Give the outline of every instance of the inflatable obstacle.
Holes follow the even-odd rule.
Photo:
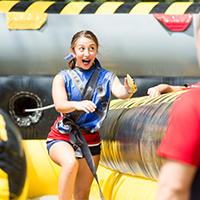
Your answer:
[[[102,145],[101,163],[97,172],[105,198],[115,200],[128,199],[153,199],[156,191],[156,183],[162,161],[155,153],[166,129],[169,110],[174,100],[180,93],[164,95],[152,100],[147,100],[146,93],[148,88],[161,83],[176,85],[191,84],[199,81],[200,74],[197,62],[195,41],[196,33],[196,27],[199,16],[200,4],[189,2],[185,3],[181,2],[164,4],[160,3],[135,3],[113,2],[98,3],[82,2],[38,2],[0,1],[0,22],[1,26],[0,37],[4,38],[1,42],[0,48],[1,52],[0,57],[0,106],[17,127],[14,131],[21,135],[22,143],[16,142],[21,150],[25,153],[27,159],[20,172],[23,176],[21,187],[17,189],[14,195],[9,184],[8,174],[3,167],[0,167],[2,171],[0,179],[3,183],[1,187],[5,191],[3,199],[17,198],[22,199],[32,199],[57,198],[57,185],[60,169],[49,159],[46,149],[45,140],[52,124],[59,114],[52,108],[48,110],[26,113],[24,109],[39,108],[52,104],[51,87],[53,76],[68,65],[63,58],[68,52],[70,41],[74,33],[82,29],[90,29],[96,34],[101,45],[98,57],[103,67],[117,74],[122,82],[127,73],[134,77],[137,84],[138,90],[131,99],[124,101],[112,99],[108,115],[101,129]],[[91,200],[99,199],[98,188],[94,180],[91,191]],[[5,144],[5,137],[2,138],[0,145]],[[27,172],[25,176],[25,166],[26,162]],[[6,162],[12,162],[13,157]],[[12,124],[5,119],[5,123]],[[171,23],[166,23],[167,19]]]
[[[112,100],[107,118],[104,122],[100,132],[102,140],[102,151],[100,165],[97,172],[101,188],[106,199],[119,200],[123,198],[127,200],[136,199],[148,199],[153,200],[156,192],[156,183],[160,168],[162,164],[162,159],[157,156],[155,152],[162,139],[167,127],[169,111],[176,97],[186,91],[176,92],[177,93],[166,94],[150,100],[146,97],[133,98],[125,101],[119,100]],[[24,195],[22,199],[57,199],[57,188],[58,180],[61,168],[52,162],[49,158],[46,148],[46,140],[24,140],[20,147],[25,150],[26,155],[27,172],[26,177],[23,181],[25,189]],[[94,179],[92,186],[90,198],[94,200],[99,198],[98,186]],[[9,162],[16,162],[12,157]],[[4,178],[1,175],[0,181]],[[24,168],[23,175],[26,170]],[[15,132],[18,133],[18,128]]]

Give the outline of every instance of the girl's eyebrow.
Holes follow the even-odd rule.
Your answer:
[[[77,46],[84,46],[86,45],[82,43],[78,43]],[[95,43],[91,43],[91,44],[88,45],[90,46],[96,46]]]

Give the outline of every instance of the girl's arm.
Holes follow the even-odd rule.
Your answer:
[[[149,98],[156,97],[164,93],[172,92],[182,90],[183,87],[181,86],[174,86],[166,84],[160,84],[154,87],[149,88],[147,92],[147,93],[149,96]]]
[[[86,100],[82,101],[68,101],[68,99],[64,81],[62,75],[58,74],[57,74],[54,79],[53,81],[52,90],[52,95],[55,107],[56,110],[61,113],[68,113],[72,112],[76,110],[81,110],[87,113],[92,112],[94,112],[96,108],[96,105],[91,101]]]

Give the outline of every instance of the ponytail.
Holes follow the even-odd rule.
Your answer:
[[[76,58],[72,58],[72,59],[69,63],[68,65],[70,69],[73,69],[75,66],[76,62]]]

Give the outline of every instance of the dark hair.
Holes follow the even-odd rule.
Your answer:
[[[90,39],[94,41],[97,47],[98,50],[99,45],[98,40],[94,33],[88,30],[83,30],[78,32],[73,36],[73,37],[71,41],[71,49],[74,50],[76,43],[79,38],[84,37]],[[72,58],[72,59],[69,63],[69,68],[73,69],[75,66],[76,62],[76,58]]]

